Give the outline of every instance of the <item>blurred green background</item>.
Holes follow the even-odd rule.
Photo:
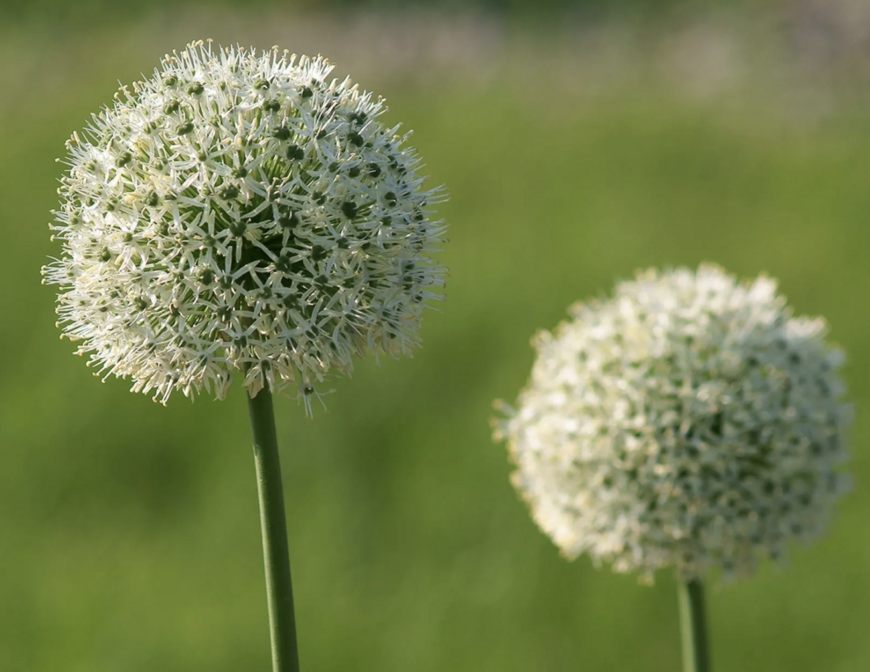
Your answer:
[[[116,379],[99,384],[54,326],[54,289],[40,286],[39,267],[60,248],[49,242],[49,211],[54,206],[64,140],[125,83],[153,70],[164,52],[199,37],[324,54],[390,102],[389,118],[411,127],[434,184],[445,183],[453,198],[440,210],[450,223],[448,299],[424,321],[424,347],[411,360],[362,363],[351,380],[336,380],[325,411],[308,420],[293,399],[277,399],[303,668],[309,671],[674,670],[680,667],[675,589],[668,574],[650,588],[581,560],[567,563],[532,523],[508,483],[509,464],[487,425],[493,398],[513,400],[532,366],[529,338],[538,328],[553,328],[574,300],[604,293],[638,268],[714,261],[743,276],[771,273],[799,313],[825,315],[850,359],[846,375],[857,418],[851,438],[856,490],[842,503],[828,536],[810,548],[795,548],[787,568],[767,566],[752,580],[710,588],[713,653],[718,670],[845,672],[870,670],[870,465],[866,405],[870,392],[870,222],[870,118],[864,57],[870,17],[861,2],[781,1],[757,10],[711,2],[632,3],[482,2],[473,6],[368,2],[350,12],[346,3],[139,3],[134,9],[99,1],[73,3],[42,1],[0,3],[0,289],[0,671],[6,672],[232,672],[270,669],[257,503],[244,396],[237,387],[225,402],[176,398],[164,409]]]

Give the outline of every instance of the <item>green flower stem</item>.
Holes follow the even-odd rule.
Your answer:
[[[299,667],[296,631],[280,463],[271,392],[265,387],[253,397],[248,396],[248,404],[253,437],[264,553],[266,584],[274,672],[299,672]]]
[[[704,599],[704,591],[702,582],[696,578],[687,582],[679,581],[678,585],[684,672],[710,672],[709,650]]]

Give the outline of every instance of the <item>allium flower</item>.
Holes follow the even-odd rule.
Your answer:
[[[737,574],[751,573],[760,557],[779,557],[789,539],[808,540],[823,532],[831,505],[846,488],[845,477],[835,470],[844,459],[844,433],[851,411],[839,401],[843,388],[837,373],[844,356],[826,343],[824,320],[793,317],[772,280],[763,277],[745,285],[715,266],[703,266],[697,271],[645,272],[632,281],[619,284],[612,299],[572,307],[573,320],[534,338],[537,356],[530,381],[519,397],[517,410],[506,408],[507,418],[496,423],[496,438],[506,438],[517,468],[512,481],[529,504],[535,521],[570,558],[585,552],[597,561],[611,562],[616,572],[639,570],[648,580],[659,567],[674,566],[683,579],[699,578],[710,567]]]
[[[74,134],[68,143],[70,168],[60,187],[61,203],[53,228],[63,243],[63,256],[45,268],[46,282],[61,285],[58,312],[66,335],[81,342],[80,348],[103,373],[132,377],[134,391],[151,392],[164,404],[174,389],[189,395],[204,388],[223,398],[235,371],[247,371],[245,384],[250,394],[295,380],[308,405],[315,384],[331,372],[350,373],[354,358],[367,352],[403,354],[418,344],[417,329],[426,301],[438,298],[445,274],[430,256],[442,241],[443,223],[433,220],[430,206],[443,198],[440,190],[424,190],[418,158],[396,126],[387,128],[379,120],[385,105],[346,80],[327,79],[333,67],[321,58],[295,57],[275,50],[259,54],[242,48],[216,49],[200,42],[167,56],[151,78],[120,90],[113,106],[96,114],[82,135]]]

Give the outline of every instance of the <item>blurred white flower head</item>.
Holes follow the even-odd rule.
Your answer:
[[[573,306],[572,320],[534,338],[537,355],[531,378],[514,409],[504,406],[505,418],[495,422],[497,439],[506,439],[516,468],[512,481],[529,505],[535,521],[570,558],[587,552],[595,562],[608,562],[618,572],[637,571],[649,581],[656,569],[673,566],[682,578],[696,578],[712,567],[737,576],[753,572],[760,557],[781,557],[788,540],[811,540],[823,531],[832,505],[848,487],[836,466],[845,460],[844,435],[852,410],[839,401],[844,389],[837,372],[844,355],[825,343],[825,321],[793,316],[772,280],[763,277],[745,285],[715,266],[705,265],[698,270],[648,271],[618,285],[612,299]]]
[[[54,231],[63,244],[63,255],[44,269],[47,283],[60,285],[58,313],[65,334],[78,342],[102,374],[132,377],[134,390],[151,393],[164,404],[174,389],[190,395],[204,388],[223,398],[235,371],[247,371],[244,383],[251,394],[295,381],[308,409],[315,384],[331,373],[351,373],[354,357],[367,353],[407,354],[418,342],[417,330],[426,302],[440,298],[446,272],[431,257],[443,239],[443,222],[433,219],[432,205],[444,199],[441,189],[425,190],[417,156],[397,127],[385,127],[379,120],[386,107],[348,80],[327,79],[333,67],[322,58],[297,57],[275,50],[259,53],[241,48],[216,48],[200,42],[167,56],[151,78],[120,90],[113,105],[95,115],[83,133],[72,135]]]

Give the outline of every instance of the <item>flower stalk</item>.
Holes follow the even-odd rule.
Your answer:
[[[299,667],[293,598],[280,463],[271,392],[266,387],[253,396],[248,395],[248,405],[253,438],[255,465],[257,478],[264,556],[267,598],[274,672],[299,672]]]
[[[703,585],[700,579],[693,579],[688,581],[678,581],[678,591],[684,672],[711,672]]]

